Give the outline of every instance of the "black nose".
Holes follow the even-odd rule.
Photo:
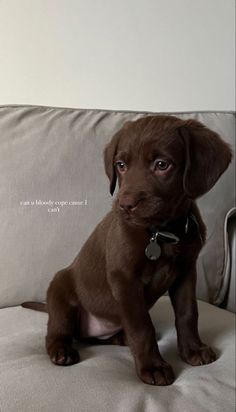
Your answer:
[[[129,196],[123,196],[119,198],[119,205],[120,209],[124,210],[128,212],[132,212],[134,210],[138,203],[136,200]]]

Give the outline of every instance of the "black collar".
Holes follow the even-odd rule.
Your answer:
[[[152,238],[159,242],[163,243],[163,242],[176,244],[179,243],[180,239],[181,239],[187,235],[190,229],[190,222],[193,217],[192,218],[193,215],[196,222],[196,220],[195,216],[190,213],[188,213],[188,214],[179,218],[169,223],[163,228],[157,228],[159,227],[153,225],[148,228],[148,231]]]
[[[164,243],[162,242],[177,244],[190,233],[193,226],[199,230],[199,226],[196,218],[194,214],[190,211],[188,214],[176,220],[169,223],[163,228],[158,228],[152,225],[148,229],[149,234],[159,242]]]
[[[198,233],[202,241],[199,229],[199,225],[195,216],[191,211],[185,216],[180,218],[172,222],[167,225],[161,230],[154,226],[150,226],[148,230],[151,237],[149,243],[146,248],[145,251],[146,256],[151,260],[156,260],[160,257],[161,253],[161,244],[164,243],[177,244],[181,241],[188,238],[189,235],[194,231],[193,226]]]

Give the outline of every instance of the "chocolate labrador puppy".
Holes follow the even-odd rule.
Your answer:
[[[119,187],[112,209],[98,225],[88,239],[71,265],[59,271],[51,282],[47,294],[47,304],[26,303],[22,306],[48,311],[49,316],[46,348],[52,362],[58,365],[72,365],[80,361],[78,350],[73,345],[73,338],[79,339],[97,337],[104,343],[129,345],[134,357],[137,374],[144,383],[156,385],[170,385],[174,380],[173,370],[160,354],[153,325],[148,311],[161,295],[168,291],[174,309],[179,351],[183,360],[192,365],[201,365],[213,362],[216,358],[214,351],[200,340],[198,329],[198,312],[196,298],[196,260],[206,238],[206,229],[194,200],[210,190],[230,163],[232,154],[228,145],[215,133],[196,120],[182,120],[173,116],[148,116],[133,122],[127,122],[114,136],[104,151],[105,170],[110,182],[110,193],[114,192],[117,179]]]

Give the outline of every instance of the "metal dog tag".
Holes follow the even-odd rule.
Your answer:
[[[146,255],[148,259],[152,260],[156,260],[160,257],[161,253],[161,249],[159,245],[156,241],[155,239],[150,239],[150,243],[148,245],[145,250],[145,255]]]

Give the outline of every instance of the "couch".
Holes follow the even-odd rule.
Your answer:
[[[150,311],[156,329],[160,350],[166,360],[173,366],[176,378],[172,385],[164,387],[155,387],[144,384],[138,379],[129,348],[109,345],[91,345],[79,343],[81,358],[81,363],[67,367],[60,367],[51,363],[45,350],[45,338],[47,322],[47,314],[25,309],[19,305],[26,300],[44,301],[48,285],[55,272],[70,264],[85,240],[99,221],[110,208],[112,200],[104,170],[102,154],[105,145],[126,120],[133,120],[151,113],[98,110],[87,110],[33,106],[0,106],[0,219],[1,225],[0,248],[0,412],[59,412],[70,411],[89,412],[95,410],[99,412],[166,412],[170,411],[193,412],[233,412],[235,408],[235,259],[236,233],[235,180],[235,159],[211,191],[197,201],[208,230],[207,242],[198,258],[198,277],[197,290],[199,313],[199,329],[202,340],[212,346],[217,354],[217,361],[208,365],[193,367],[184,363],[178,355],[173,313],[168,296],[163,296]],[[195,118],[219,133],[235,149],[235,112],[188,112],[183,113],[169,113],[185,119]]]

